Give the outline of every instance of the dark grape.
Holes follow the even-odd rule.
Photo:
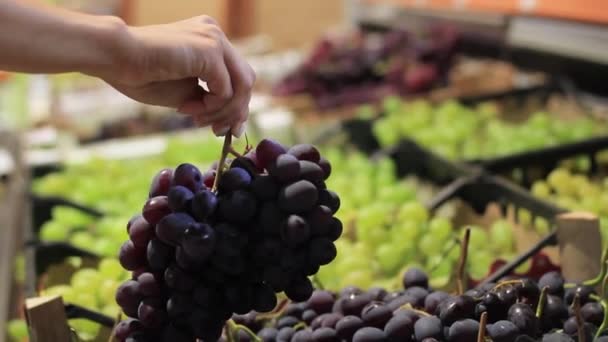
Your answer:
[[[361,293],[357,295],[352,294],[347,297],[345,297],[342,303],[342,310],[345,315],[360,315],[364,307],[370,303],[373,299],[371,295],[367,293]]]
[[[260,167],[266,168],[277,159],[278,156],[287,152],[287,150],[279,143],[271,139],[263,139],[257,146],[255,151],[258,162]]]
[[[254,179],[251,184],[251,189],[255,196],[259,199],[264,201],[273,200],[277,198],[279,187],[273,178],[269,175],[260,175]]]
[[[508,320],[515,324],[521,333],[532,336],[536,335],[538,328],[538,320],[530,306],[522,303],[517,303],[512,305],[508,312]]]
[[[354,334],[352,342],[383,342],[387,340],[386,335],[383,330],[377,328],[371,327],[365,327],[360,329]]]
[[[285,214],[282,213],[278,206],[275,202],[265,202],[262,206],[260,210],[258,219],[259,223],[262,227],[265,234],[278,235],[280,234],[281,227],[285,218]]]
[[[414,333],[414,323],[408,316],[399,315],[391,318],[384,327],[384,331],[387,337],[388,341],[393,342],[407,342],[412,341],[412,337]]]
[[[263,284],[256,284],[253,289],[253,309],[259,312],[268,312],[274,309],[277,303],[276,295],[273,290],[269,285]]]
[[[128,240],[121,246],[119,254],[119,259],[121,266],[127,270],[133,271],[146,265],[146,251],[144,248],[135,246],[131,240]]]
[[[223,173],[221,179],[220,178],[219,190],[227,192],[234,191],[247,188],[250,184],[252,180],[251,175],[244,169],[239,167],[233,167]]]
[[[196,193],[204,187],[203,180],[203,176],[200,171],[197,167],[191,164],[187,163],[183,163],[178,166],[175,170],[173,174],[172,185],[180,185],[185,187]]]
[[[285,294],[292,300],[297,301],[306,301],[311,296],[313,291],[313,287],[309,279],[305,277],[295,278],[294,277],[285,290]]]
[[[280,190],[278,200],[279,207],[283,210],[290,213],[302,213],[311,210],[317,202],[318,196],[318,192],[314,185],[310,182],[305,180],[301,180],[286,186]]]
[[[319,167],[320,166],[324,173],[324,179],[328,179],[331,174],[331,170],[332,170],[330,162],[326,159],[322,157],[321,157],[318,163]]]
[[[296,325],[300,322],[299,319],[293,316],[285,316],[281,318],[280,318],[277,323],[277,328],[280,329],[281,329],[285,327],[292,327]]]
[[[235,223],[246,223],[255,215],[257,202],[254,196],[249,192],[242,190],[238,190],[228,194],[226,197],[220,198],[219,207],[219,211],[222,218],[228,222]]]
[[[434,338],[438,340],[443,340],[443,327],[441,323],[440,319],[434,316],[422,317],[414,323],[414,334],[417,341],[421,341],[426,338]]]
[[[427,288],[428,286],[428,277],[424,271],[418,268],[413,267],[408,269],[404,274],[403,279],[403,285],[405,289],[416,286],[418,287]]]
[[[190,342],[194,340],[193,336],[179,328],[169,325],[164,330],[162,336],[162,342]]]
[[[339,320],[336,324],[336,332],[339,337],[343,340],[350,341],[356,332],[364,326],[362,319],[358,317],[353,315],[348,315],[350,316],[345,316]]]
[[[539,280],[538,285],[540,289],[547,287],[547,294],[556,295],[554,296],[563,297],[564,293],[564,280],[559,272],[552,271],[544,274]]]
[[[193,290],[196,282],[194,278],[176,265],[172,265],[167,268],[164,274],[165,283],[169,288],[184,292],[188,292]]]
[[[166,309],[169,317],[174,318],[183,318],[194,310],[194,305],[193,298],[189,295],[181,293],[174,293],[168,300],[166,305]]]
[[[264,266],[276,262],[281,256],[281,243],[279,239],[275,238],[268,238],[263,240],[259,243],[255,245],[252,254],[252,259],[256,264],[260,266]]]
[[[361,311],[361,316],[366,326],[370,326],[382,329],[386,324],[392,317],[392,312],[387,306],[380,302],[371,302]]]
[[[290,246],[296,246],[308,241],[310,234],[310,228],[307,222],[301,216],[295,215],[289,215],[286,220],[283,224],[280,231],[281,238],[283,242]]]
[[[544,304],[542,317],[540,317],[540,321],[541,325],[544,330],[550,330],[553,328],[560,328],[565,320],[568,318],[568,310],[561,298],[552,295],[548,295]]]
[[[139,283],[133,280],[128,280],[120,285],[116,292],[115,299],[117,303],[129,317],[137,317],[137,309],[140,302],[143,296],[139,288]]]
[[[149,192],[149,198],[160,196],[164,196],[168,193],[171,183],[173,176],[173,169],[167,168],[159,171],[155,176],[152,181],[151,186]]]
[[[439,316],[442,323],[446,325],[450,325],[458,320],[469,318],[473,318],[475,315],[475,303],[474,299],[468,296],[462,295],[449,298],[445,301],[445,306],[441,305]]]
[[[209,225],[205,224],[195,223],[185,230],[184,234],[181,241],[181,246],[183,249],[184,253],[190,257],[201,261],[205,261],[210,256],[214,249],[216,240],[215,232]]]
[[[492,292],[489,292],[484,295],[480,304],[484,306],[486,310],[488,317],[487,316],[488,322],[493,323],[500,320],[506,320],[509,307],[510,306],[505,304],[499,299],[498,295]],[[479,316],[481,313],[479,311]]]
[[[534,308],[536,307],[539,299],[540,294],[540,290],[537,284],[532,280],[528,278],[523,278],[525,279],[521,279],[521,284],[516,285],[516,288],[519,299],[520,302],[525,303],[529,305]]]
[[[509,321],[505,320],[501,320],[486,326],[487,331],[487,335],[495,342],[509,342],[514,341],[519,334],[519,330],[516,325]]]
[[[314,163],[318,163],[320,159],[320,154],[318,150],[312,145],[308,144],[298,144],[290,148],[287,152],[295,157],[299,160],[303,160],[310,161]]]
[[[157,239],[152,239],[148,244],[146,251],[146,253],[148,264],[152,270],[156,271],[160,271],[165,269],[171,262],[175,253],[173,248]]]
[[[191,208],[190,207],[191,201],[194,195],[192,191],[187,188],[183,186],[174,186],[170,188],[167,196],[170,209],[174,212],[184,212]]]
[[[128,231],[129,237],[133,244],[139,248],[145,248],[150,240],[154,237],[154,230],[148,222],[142,217],[138,216],[135,220],[133,220],[129,226]]]
[[[340,297],[350,297],[356,295],[362,294],[364,291],[359,288],[355,286],[347,286],[340,291],[339,296]]]
[[[425,300],[429,292],[424,288],[416,286],[409,288],[405,290],[403,294],[409,296],[414,299],[414,306],[417,307],[424,307]]]
[[[159,296],[161,293],[161,287],[155,276],[151,273],[147,272],[143,273],[137,277],[137,281],[139,285],[139,289],[142,295],[149,297],[150,296]]]
[[[319,191],[318,195],[319,203],[320,205],[324,205],[331,209],[332,213],[336,213],[340,207],[340,200],[336,193],[332,191],[323,189]]]
[[[426,297],[424,301],[424,310],[429,313],[431,314],[435,314],[438,307],[441,302],[445,300],[450,296],[448,293],[441,291],[436,291],[431,293],[427,296]]]
[[[322,206],[315,206],[310,212],[306,213],[306,219],[309,223],[311,228],[311,234],[314,236],[325,236],[329,235],[330,226],[333,222],[332,221],[332,212],[328,207],[320,205]]]
[[[330,240],[335,241],[341,236],[343,231],[343,227],[342,222],[338,219],[334,217],[333,219],[332,217],[332,221],[328,228],[327,236]]]
[[[388,303],[389,308],[394,311],[397,310],[403,306],[407,304],[414,306],[416,303],[417,299],[412,297],[408,295],[399,295],[399,297],[395,298],[389,302]]]
[[[569,336],[562,333],[557,332],[544,335],[542,339],[542,342],[574,342],[574,340]]]
[[[373,287],[369,289],[368,289],[367,293],[371,295],[373,299],[374,300],[379,301],[383,301],[386,296],[387,296],[388,292],[384,289],[380,287]]]
[[[565,297],[564,297],[566,304],[570,305],[574,302],[574,297],[578,294],[579,296],[580,304],[583,305],[590,301],[590,295],[596,294],[593,288],[589,286],[582,285],[578,285],[572,288],[568,288],[565,292]]]
[[[262,341],[263,342],[274,342],[277,340],[278,334],[279,331],[275,328],[269,327],[267,327],[257,332],[257,334]]]
[[[314,263],[320,265],[325,265],[329,263],[334,260],[337,254],[337,250],[335,246],[329,239],[323,238],[316,238],[310,241],[310,260]]]
[[[171,211],[168,204],[168,200],[166,196],[157,196],[151,198],[147,200],[143,207],[142,214],[145,219],[150,225],[154,226],[164,217],[171,213]]]
[[[320,329],[314,330],[312,336],[312,340],[316,342],[340,342],[340,339],[339,339],[335,330],[331,328],[327,327],[321,327]]]
[[[315,313],[320,314],[331,312],[334,302],[334,297],[330,292],[322,290],[315,290],[307,302],[307,307],[315,311]]]
[[[116,339],[120,340],[124,340],[131,335],[143,330],[143,325],[139,321],[135,319],[129,318],[118,323],[114,328],[114,335]]]
[[[191,204],[191,211],[193,215],[197,220],[202,221],[206,219],[214,213],[216,208],[218,204],[218,200],[215,194],[207,189],[203,189],[194,195]]]
[[[186,230],[193,226],[195,223],[194,219],[186,213],[172,213],[160,220],[156,226],[156,236],[163,242],[172,246],[178,245],[182,238]]]
[[[144,298],[140,304],[138,308],[138,317],[140,321],[145,327],[149,327],[153,328],[163,325],[167,317],[167,315],[164,309],[161,304],[160,300],[154,297]]]
[[[286,326],[284,327],[279,329],[276,340],[278,342],[290,342],[292,338],[295,333],[295,330],[290,326]]]
[[[288,183],[297,179],[300,175],[300,163],[294,156],[287,154],[283,154],[278,156],[278,157],[274,162],[269,165],[268,170],[269,174],[277,181],[281,183]]]
[[[209,189],[211,189],[213,186],[215,180],[216,170],[212,169],[205,172],[202,177],[203,177],[203,184]]]
[[[307,328],[300,330],[296,331],[291,340],[293,342],[311,342],[313,341],[313,337],[312,330]]]
[[[597,302],[589,302],[582,306],[580,311],[582,317],[584,321],[588,322],[597,326],[600,326],[603,320],[604,316],[604,312],[603,308],[601,304]],[[562,306],[565,310],[565,306]]]
[[[305,160],[302,160],[299,162],[300,166],[299,176],[302,179],[308,180],[314,183],[321,182],[324,180],[325,175],[323,169],[318,165],[316,163]]]
[[[309,309],[302,313],[302,320],[308,325],[310,325],[313,320],[318,317],[317,313],[313,310]]]
[[[479,323],[472,319],[465,319],[456,322],[451,325],[449,329],[449,334],[447,340],[451,342],[461,342],[476,341],[479,330]]]

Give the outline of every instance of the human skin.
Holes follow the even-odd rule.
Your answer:
[[[236,136],[242,135],[248,115],[248,106],[255,79],[255,72],[236,51],[214,19],[205,15],[169,24],[135,27],[129,26],[117,17],[88,15],[28,1],[0,0],[0,70],[31,73],[47,73],[78,72],[101,78],[119,91],[133,99],[148,104],[169,107],[192,116],[199,126],[211,126],[215,134],[224,135],[229,131]],[[208,92],[199,86],[199,79],[207,82]]]

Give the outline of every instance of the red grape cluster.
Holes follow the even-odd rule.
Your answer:
[[[121,322],[113,332],[119,341],[216,341],[220,338],[224,324],[234,313],[245,314],[253,310],[260,312],[270,312],[277,304],[275,292],[283,291],[293,301],[305,301],[312,295],[313,287],[308,278],[336,257],[334,242],[342,234],[342,223],[333,216],[340,206],[339,197],[324,185],[331,172],[331,167],[314,146],[306,144],[286,148],[273,140],[262,140],[255,149],[233,160],[226,169],[212,169],[203,174],[192,164],[181,164],[174,170],[162,169],[153,180],[149,195],[141,214],[131,219],[127,226],[130,239],[121,246],[119,260],[125,269],[132,271],[133,277],[120,286],[116,294],[116,301],[131,319]]]

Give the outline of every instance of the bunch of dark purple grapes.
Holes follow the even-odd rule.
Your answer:
[[[127,227],[130,238],[121,248],[119,258],[123,267],[133,272],[133,277],[121,285],[116,294],[116,301],[130,319],[119,323],[114,332],[119,341],[218,341],[225,323],[234,313],[265,312],[273,310],[277,303],[275,292],[283,292],[293,301],[306,301],[314,290],[308,276],[316,274],[320,267],[332,261],[336,255],[335,240],[342,234],[342,223],[333,216],[340,206],[339,196],[326,188],[324,180],[331,174],[331,166],[312,145],[304,144],[286,148],[273,140],[263,140],[252,150],[241,156],[227,163],[223,162],[203,174],[192,164],[181,164],[174,170],[162,169],[153,180],[148,199],[141,214],[131,219]]]
[[[308,300],[289,304],[281,314],[269,319],[254,312],[234,317],[234,321],[247,327],[257,335],[256,339],[266,342],[433,342],[441,341],[456,342],[471,342],[482,341],[507,342],[544,341],[548,342],[587,341],[608,341],[608,336],[593,337],[604,318],[604,312],[601,304],[594,300],[594,291],[589,287],[580,285],[565,289],[563,277],[557,272],[546,273],[537,283],[528,279],[512,279],[497,283],[490,283],[459,295],[433,290],[429,287],[427,275],[423,271],[413,268],[405,273],[403,279],[404,291],[388,292],[381,288],[374,288],[364,291],[356,287],[348,287],[337,293],[317,289]],[[238,333],[238,342],[245,342],[257,340],[241,329]],[[579,340],[579,327],[584,338]]]

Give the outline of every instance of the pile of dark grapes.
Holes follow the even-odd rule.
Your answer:
[[[342,223],[333,216],[340,206],[339,197],[324,185],[331,172],[330,162],[321,157],[316,148],[307,144],[297,145],[287,149],[273,140],[262,140],[255,149],[230,161],[220,172],[217,165],[203,174],[192,164],[181,164],[174,170],[162,169],[153,180],[149,195],[141,214],[132,218],[127,226],[130,239],[121,247],[119,259],[123,267],[132,272],[132,279],[120,285],[115,299],[129,319],[118,324],[113,333],[118,341],[218,341],[227,320],[234,314],[245,314],[251,311],[266,312],[273,310],[277,303],[276,292],[284,292],[292,301],[306,301],[314,291],[308,276],[316,274],[320,267],[332,261],[336,255],[335,240],[342,234]]]
[[[353,287],[344,288],[339,294],[317,289],[307,301],[290,303],[282,313],[271,319],[262,317],[254,312],[233,317],[235,321],[248,327],[263,342],[313,342],[408,342],[412,341],[423,342],[447,341],[452,342],[477,342],[482,313],[486,313],[485,337],[493,342],[540,341],[554,342],[565,341],[578,341],[578,326],[573,305],[574,298],[578,295],[585,341],[608,341],[608,336],[602,336],[595,340],[594,336],[604,317],[602,305],[593,299],[594,290],[582,285],[565,289],[562,276],[556,272],[547,273],[537,283],[528,279],[510,279],[497,284],[491,283],[458,295],[432,290],[428,285],[427,275],[419,269],[410,269],[403,276],[404,291],[388,292],[381,288],[372,288],[366,291]],[[542,312],[537,313],[537,307],[541,298],[541,288],[546,287]],[[253,341],[252,337],[239,330],[239,342]]]

